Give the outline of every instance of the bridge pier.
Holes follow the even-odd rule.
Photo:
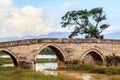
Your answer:
[[[66,62],[60,61],[58,59],[57,64],[58,62],[58,68],[66,68],[67,66],[68,65],[64,63]]]
[[[33,70],[35,70],[35,62],[33,61],[19,61],[18,67],[23,68],[27,68]]]

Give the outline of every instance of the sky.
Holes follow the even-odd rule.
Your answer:
[[[60,22],[62,21],[61,18],[67,11],[76,10],[82,10],[87,9],[89,10],[93,8],[99,7],[103,7],[103,9],[105,12],[107,18],[106,23],[110,24],[110,27],[103,32],[105,34],[116,32],[120,32],[120,8],[119,10],[120,4],[120,0],[82,0],[0,0],[0,38],[11,37],[20,37],[28,35],[36,36],[53,32],[67,32],[70,30],[67,28],[61,28],[61,26]]]

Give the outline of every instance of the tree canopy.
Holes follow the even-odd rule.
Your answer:
[[[86,10],[88,9],[83,10],[75,11],[77,10],[72,11],[68,11],[62,18],[62,23],[61,21],[62,27],[71,27],[69,28],[73,27],[74,29],[69,36],[69,38],[71,38],[78,35],[79,34],[84,34],[86,35],[85,38],[97,38],[102,39],[104,38],[103,35],[100,34],[104,31],[102,30],[104,30],[109,27],[109,25],[102,22],[105,20],[106,20],[106,16],[104,12],[102,7],[97,7],[99,8],[90,9],[92,10]]]

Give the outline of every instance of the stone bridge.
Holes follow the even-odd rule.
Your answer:
[[[42,38],[40,39],[34,39],[22,40],[14,41],[4,42],[0,42],[0,52],[4,52],[8,54],[10,56],[14,63],[14,66],[23,67],[28,67],[32,69],[36,68],[35,67],[35,62],[37,58],[37,56],[40,52],[42,50],[46,47],[48,47],[54,50],[57,57],[58,67],[62,67],[67,65],[68,63],[73,62],[77,60],[81,60],[80,61],[84,60],[85,63],[94,64],[99,64],[97,65],[105,64],[105,56],[111,55],[113,54],[120,55],[120,40],[111,40],[89,39],[71,39],[63,38],[59,39],[55,38],[51,39],[47,38]]]

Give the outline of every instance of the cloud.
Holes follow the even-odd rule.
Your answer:
[[[109,26],[103,33],[103,34],[107,34],[116,32],[120,32],[120,25],[116,26]]]
[[[0,12],[0,34],[1,34],[0,36],[1,38],[6,37],[10,37],[14,36],[15,38],[15,36],[20,37],[27,35],[34,35],[34,36],[47,33],[52,31],[52,27],[50,26],[46,26],[52,23],[52,21],[49,21],[48,23],[44,21],[43,14],[42,15],[42,10],[41,8],[37,8],[30,5],[27,5],[21,8],[14,8],[16,7],[7,8],[4,10],[0,10],[1,14]],[[5,3],[4,0],[2,0],[2,3],[0,5],[4,5],[6,8],[8,3],[10,5],[13,3],[8,1],[12,1],[10,0],[5,0]],[[2,9],[1,7],[0,9]]]
[[[10,0],[0,0],[0,6],[11,6],[12,5],[12,1]]]

